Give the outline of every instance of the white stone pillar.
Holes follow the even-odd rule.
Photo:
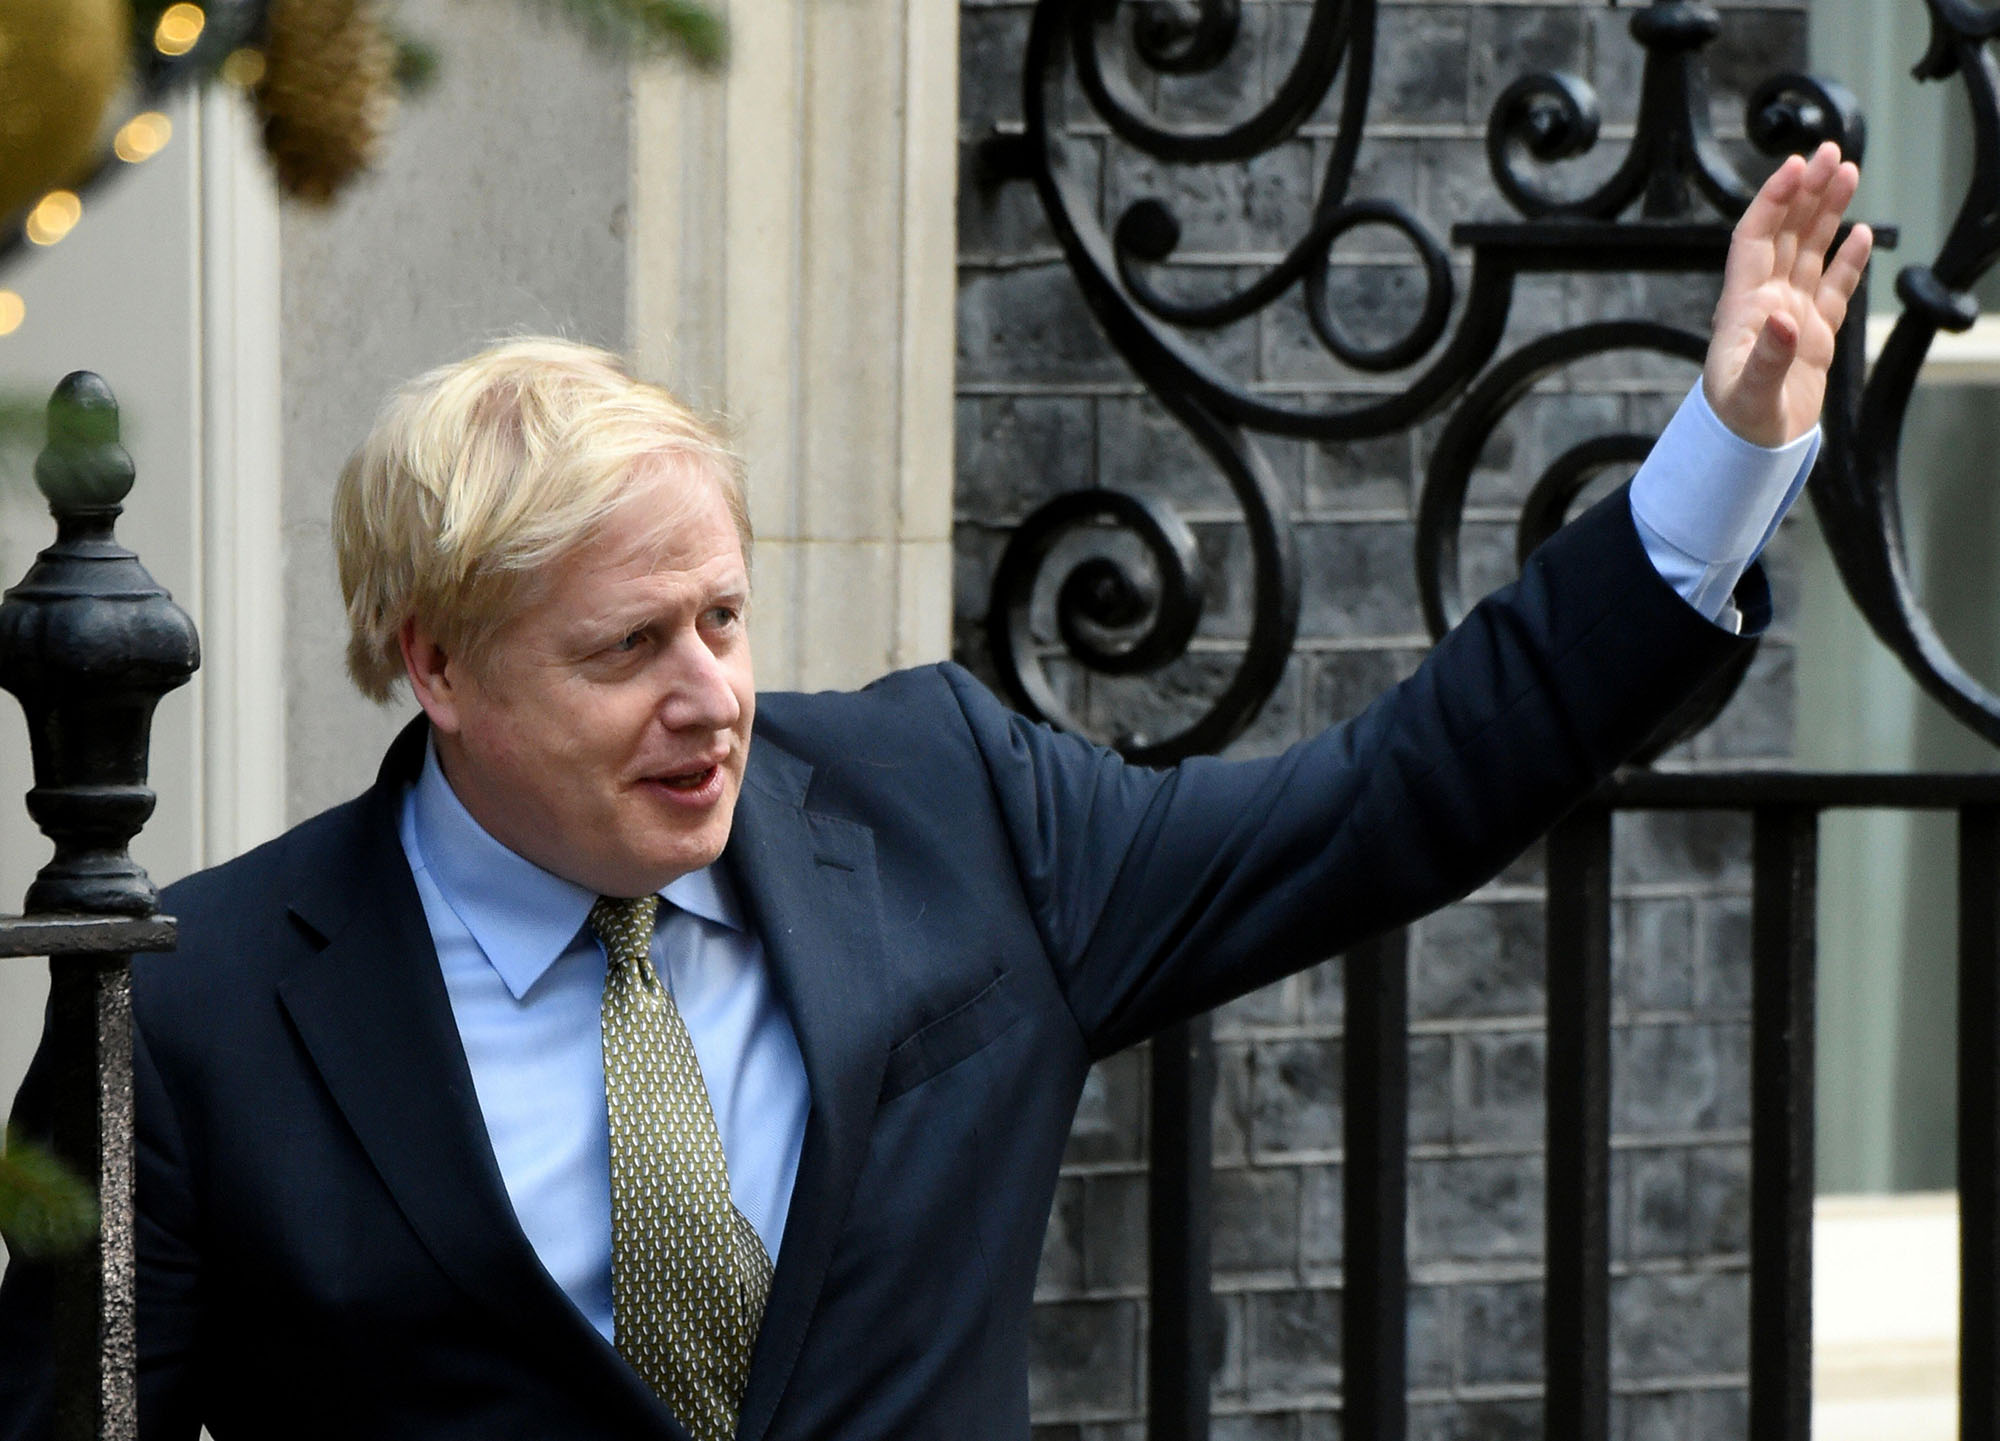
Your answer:
[[[642,66],[634,77],[630,344],[638,367],[734,419],[748,463],[754,529],[752,630],[762,688],[853,686],[894,668],[949,654],[957,8],[929,0],[748,0],[732,8],[733,56],[724,74],[701,78],[675,63]]]

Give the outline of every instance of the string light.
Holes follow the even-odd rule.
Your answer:
[[[114,138],[113,149],[120,160],[135,164],[155,156],[168,142],[173,134],[170,118],[158,111],[148,111],[133,117],[121,127]]]
[[[27,238],[37,245],[48,246],[57,243],[67,235],[81,217],[81,201],[75,193],[67,190],[57,190],[46,194],[30,213],[24,227]]]
[[[205,27],[205,14],[199,5],[188,3],[174,3],[164,11],[157,22],[154,35],[154,47],[164,55],[172,57],[184,55],[194,48]]]
[[[259,49],[246,46],[232,51],[221,64],[218,71],[225,82],[246,90],[255,87],[263,78],[266,67],[265,56]]]
[[[22,324],[25,314],[25,306],[21,296],[10,290],[0,290],[0,337],[12,334]]]

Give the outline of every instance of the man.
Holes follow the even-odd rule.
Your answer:
[[[389,408],[342,478],[336,525],[356,682],[378,698],[405,679],[422,709],[366,795],[168,893],[183,947],[136,970],[142,1434],[152,1438],[370,1437],[1018,1438],[1026,1433],[1026,1327],[1041,1235],[1073,1106],[1092,1060],[1459,895],[1489,876],[1632,750],[1768,610],[1751,562],[1804,477],[1833,338],[1869,249],[1863,227],[1821,268],[1856,176],[1829,148],[1780,168],[1738,226],[1704,380],[1641,477],[1560,534],[1401,685],[1359,718],[1273,759],[1149,771],[1011,716],[955,667],[904,672],[855,695],[755,696],[745,629],[748,533],[733,462],[697,420],[596,352],[520,341],[422,378]],[[0,1433],[46,1435],[47,1277],[16,1264],[0,1296]],[[19,1102],[30,1129],[48,1104],[37,1072]]]

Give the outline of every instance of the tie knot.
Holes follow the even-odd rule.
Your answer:
[[[652,934],[659,904],[657,894],[637,898],[623,899],[600,896],[594,903],[588,915],[588,926],[612,960],[630,965],[649,959]]]

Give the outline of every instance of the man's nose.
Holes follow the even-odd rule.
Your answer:
[[[724,730],[733,727],[741,716],[741,706],[726,665],[697,632],[682,635],[670,652],[668,684],[661,707],[663,721],[670,730]]]

